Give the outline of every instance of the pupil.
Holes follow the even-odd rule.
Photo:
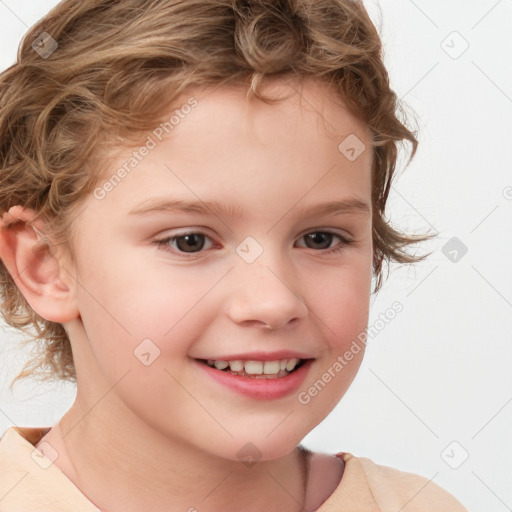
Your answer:
[[[178,248],[184,252],[194,252],[195,249],[198,250],[202,249],[204,245],[204,237],[199,234],[189,234],[177,238],[177,242]],[[185,241],[185,244],[180,242]]]

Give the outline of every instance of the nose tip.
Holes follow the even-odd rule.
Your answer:
[[[305,304],[293,290],[289,284],[291,277],[287,282],[268,267],[264,267],[259,271],[246,273],[235,289],[230,298],[228,311],[232,320],[238,323],[258,327],[266,331],[276,330],[296,323],[307,316],[307,308]]]

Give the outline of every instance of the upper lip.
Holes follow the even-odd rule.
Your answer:
[[[266,352],[248,352],[236,354],[203,357],[195,359],[212,360],[232,361],[236,360],[249,361],[269,361],[289,359],[311,359],[313,358],[309,355],[295,351],[283,350],[282,351]]]

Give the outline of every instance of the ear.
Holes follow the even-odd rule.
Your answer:
[[[79,313],[76,300],[76,286],[71,274],[72,270],[66,265],[63,250],[58,251],[44,235],[44,222],[36,219],[36,212],[19,206],[12,206],[2,217],[0,224],[0,258],[28,303],[39,315],[47,320],[59,323],[65,323],[78,317]]]

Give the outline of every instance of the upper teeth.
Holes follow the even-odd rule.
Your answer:
[[[247,361],[237,360],[228,361],[222,360],[208,360],[209,366],[214,366],[218,369],[223,370],[229,367],[231,371],[238,372],[244,370],[247,374],[256,375],[261,374],[270,375],[279,373],[282,370],[292,371],[297,366],[300,361],[297,357],[296,358],[288,359],[269,361],[257,361],[251,360]]]

